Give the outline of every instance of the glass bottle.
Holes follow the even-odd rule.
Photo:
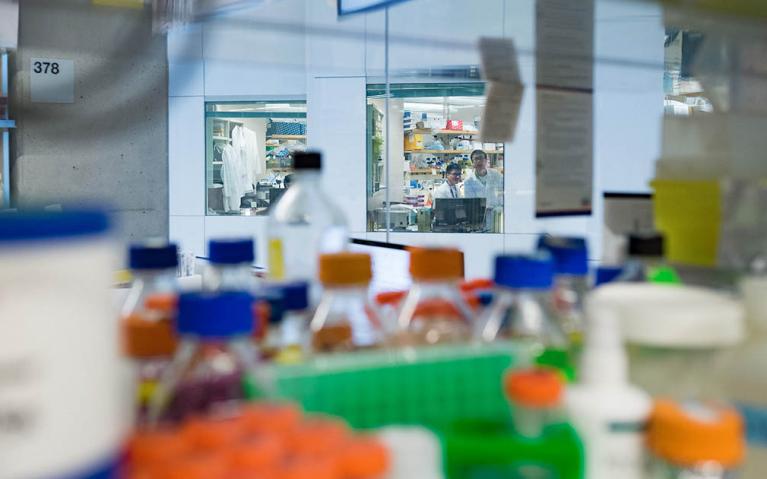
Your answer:
[[[745,442],[742,418],[735,409],[719,404],[690,401],[679,403],[669,400],[658,400],[655,404],[647,427],[646,442],[651,455],[648,479],[734,479],[739,476],[738,471],[745,455]]]
[[[576,237],[559,237],[544,235],[539,239],[539,248],[548,251],[553,257],[555,270],[554,277],[553,300],[554,309],[563,331],[567,334],[571,341],[578,343],[583,332],[583,300],[588,290],[589,285],[588,274],[588,251],[586,239]]]
[[[279,326],[279,351],[275,361],[285,364],[296,363],[304,360],[310,349],[309,326],[311,315],[309,300],[309,283],[304,281],[294,281],[296,282],[282,284],[277,287],[280,293],[282,310],[282,319]]]
[[[542,251],[532,255],[498,255],[495,260],[495,282],[498,289],[492,302],[479,319],[476,333],[482,341],[489,342],[499,339],[521,338],[531,342],[536,351],[538,363],[551,365],[567,371],[570,367],[567,350],[569,344],[566,336],[554,318],[551,293],[553,282],[554,263],[549,253]]]
[[[345,249],[349,240],[348,228],[343,214],[323,190],[321,184],[321,154],[316,152],[294,152],[294,181],[270,213],[268,221],[269,241],[269,277],[274,280],[299,280],[310,281],[317,277],[317,259],[320,253],[338,252]]]
[[[311,322],[312,348],[314,352],[333,352],[375,347],[383,342],[380,320],[368,298],[368,288],[373,275],[370,254],[347,252],[321,255],[319,261],[319,278],[324,291]]]
[[[458,342],[470,339],[474,314],[463,299],[458,285],[463,275],[463,255],[459,250],[446,248],[413,248],[410,252],[410,272],[414,282],[403,302],[398,315],[398,331],[393,339],[396,344],[404,346],[427,345]]]
[[[121,312],[121,326],[124,352],[131,360],[135,375],[136,395],[136,418],[139,423],[144,421],[147,407],[159,379],[170,360],[176,347],[176,337],[173,327],[178,289],[176,271],[178,260],[176,244],[147,244],[132,246],[129,251],[129,265],[132,272],[133,280]]]
[[[515,434],[530,439],[535,439],[543,436],[545,428],[550,424],[561,422],[562,418],[561,404],[564,392],[564,385],[560,375],[554,370],[547,368],[529,368],[509,372],[504,377],[504,386],[506,395],[513,407],[513,429]]]
[[[260,376],[257,367],[257,353],[250,336],[253,330],[252,295],[240,292],[184,293],[179,296],[176,330],[180,339],[178,347],[172,361],[165,370],[149,407],[149,420],[152,425],[162,421],[176,422],[198,414],[225,412],[228,407],[236,406],[249,397],[271,393],[271,386]]]
[[[255,260],[254,243],[252,239],[218,239],[209,241],[209,264],[203,275],[203,289],[207,291],[237,291],[252,292],[255,288],[255,277],[252,270],[252,265]]]

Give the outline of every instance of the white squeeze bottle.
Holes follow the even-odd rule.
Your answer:
[[[585,478],[593,479],[643,479],[644,456],[643,447],[643,431],[651,410],[651,400],[648,394],[628,382],[628,359],[621,340],[619,319],[615,311],[601,301],[598,290],[588,296],[586,303],[585,340],[579,373],[579,382],[569,387],[566,393],[565,403],[568,415],[584,443],[586,468]]]
[[[272,281],[295,280],[314,281],[317,276],[317,263],[320,253],[332,253],[344,250],[349,242],[348,228],[343,214],[323,190],[321,184],[322,157],[319,152],[294,152],[294,181],[271,211],[268,220],[268,243],[269,276]]]
[[[721,387],[727,400],[735,405],[743,417],[747,436],[747,451],[745,463],[740,476],[744,479],[763,479],[767,466],[767,373],[763,367],[767,362],[767,275],[755,274],[744,277],[741,281],[740,288],[744,303],[749,330],[746,342],[728,356],[719,374]]]

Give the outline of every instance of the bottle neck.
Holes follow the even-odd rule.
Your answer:
[[[321,179],[321,170],[317,169],[307,169],[305,170],[296,170],[293,174],[295,183],[318,183]]]

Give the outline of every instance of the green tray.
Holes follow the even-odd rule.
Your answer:
[[[283,397],[299,402],[306,411],[331,414],[343,417],[355,428],[372,428],[395,424],[402,425],[421,425],[441,431],[457,420],[476,419],[496,420],[508,416],[509,412],[502,390],[502,374],[508,367],[529,362],[530,350],[527,346],[510,342],[499,342],[488,345],[437,346],[400,351],[375,351],[321,356],[304,365],[290,366],[275,366],[278,394]]]
[[[541,438],[533,439],[522,438],[513,434],[510,419],[506,421],[459,421],[443,433],[444,461],[445,472],[449,479],[505,479],[529,477],[557,479],[582,479],[584,475],[584,452],[582,443],[574,429],[568,424],[556,424],[548,426]]]

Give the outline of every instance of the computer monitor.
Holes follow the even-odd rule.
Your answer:
[[[485,222],[486,198],[439,198],[435,199],[433,211],[433,231],[442,232],[473,232],[485,230]]]
[[[282,196],[288,188],[278,188],[270,187],[269,190],[269,208],[273,207]]]

